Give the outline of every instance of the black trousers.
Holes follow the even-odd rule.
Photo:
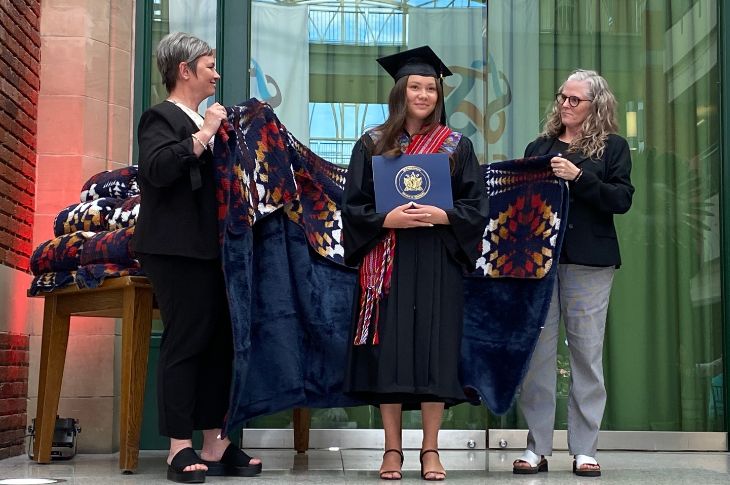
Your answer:
[[[159,354],[157,391],[160,435],[178,439],[191,439],[193,430],[221,428],[228,408],[232,371],[233,348],[231,323],[222,269],[220,260],[205,260],[178,256],[138,254],[142,268],[151,281],[159,307],[164,327]]]

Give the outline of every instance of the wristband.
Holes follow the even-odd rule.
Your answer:
[[[577,182],[582,175],[583,173],[583,169],[580,169],[578,173],[574,179],[573,178],[573,182]]]

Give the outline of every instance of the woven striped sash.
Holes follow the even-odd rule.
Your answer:
[[[379,342],[378,322],[379,318],[379,303],[383,296],[389,294],[396,244],[396,237],[395,230],[390,229],[383,238],[364,258],[359,270],[359,281],[361,292],[357,329],[353,345],[362,345],[368,343],[368,338],[372,333],[372,344],[376,346]],[[404,154],[420,154],[437,153],[452,132],[447,126],[439,125],[428,133],[414,135],[404,150]],[[408,143],[405,139],[403,144]]]

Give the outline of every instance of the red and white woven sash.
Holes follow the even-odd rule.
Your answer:
[[[395,230],[390,229],[383,238],[364,258],[359,270],[359,281],[361,292],[359,307],[358,323],[354,341],[354,345],[366,345],[372,330],[372,344],[376,346],[379,342],[378,324],[379,318],[379,303],[383,296],[389,294],[396,244],[396,237]],[[406,149],[404,154],[420,154],[437,153],[452,132],[447,126],[439,125],[428,133],[414,135]]]

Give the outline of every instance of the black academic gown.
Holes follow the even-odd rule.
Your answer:
[[[454,208],[446,211],[451,225],[396,230],[396,246],[390,293],[381,300],[379,310],[379,345],[353,345],[360,300],[359,287],[356,296],[344,388],[346,393],[372,404],[403,403],[405,409],[417,409],[421,402],[443,402],[450,405],[466,400],[458,375],[464,295],[462,278],[464,272],[473,270],[487,220],[488,204],[480,169],[471,142],[463,136],[453,155],[454,164],[451,180]],[[371,155],[372,143],[366,133],[357,143],[353,150],[345,188],[342,213],[346,264],[356,266],[388,231],[382,227],[386,214],[375,213]]]

